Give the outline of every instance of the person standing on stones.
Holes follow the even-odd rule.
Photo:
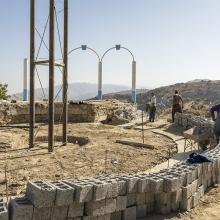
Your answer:
[[[149,105],[149,122],[154,122],[155,121],[156,109],[156,97],[154,93],[151,93],[151,99]]]
[[[216,105],[212,107],[210,112],[213,120],[215,122],[214,129],[214,135],[215,133],[217,143],[219,143],[220,133],[220,104],[219,104],[217,105]]]
[[[172,114],[172,121],[174,124],[175,117],[175,115],[178,111],[178,113],[182,113],[183,105],[183,100],[181,96],[177,90],[175,90],[175,94],[173,95],[173,99]]]

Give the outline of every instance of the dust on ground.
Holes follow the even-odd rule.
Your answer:
[[[2,168],[0,172],[0,194],[4,197],[6,192],[4,167],[7,165],[7,169],[8,189],[9,195],[18,195],[24,193],[25,185],[28,180],[42,180],[77,179],[91,177],[106,174],[113,174],[130,173],[144,171],[154,166],[167,160],[173,154],[168,151],[168,145],[172,144],[171,140],[163,136],[154,134],[150,131],[145,131],[145,143],[151,145],[155,146],[154,150],[127,146],[115,143],[117,139],[128,140],[142,143],[142,135],[141,131],[133,130],[127,130],[114,126],[99,124],[90,124],[86,123],[82,124],[70,124],[68,128],[68,135],[73,138],[69,139],[74,143],[70,143],[66,146],[61,146],[61,142],[56,142],[56,147],[53,153],[47,153],[47,142],[41,142],[47,138],[47,126],[41,126],[37,133],[36,140],[42,140],[36,143],[36,147],[31,150],[27,149],[28,143],[28,129],[6,128],[0,130],[0,164]],[[56,136],[61,136],[62,126],[56,124],[55,131]]]

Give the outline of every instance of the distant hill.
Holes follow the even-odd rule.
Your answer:
[[[97,86],[96,84],[88,83],[71,83],[73,84],[69,84],[68,93],[68,99],[76,101],[90,99],[96,96],[97,96]],[[120,85],[106,84],[104,84],[103,87],[103,94],[112,93],[116,93],[121,91],[125,91],[129,89],[129,87]],[[42,89],[36,89],[36,100],[41,100],[45,98],[43,94]],[[22,100],[22,93],[16,93],[18,94],[11,95],[11,99]],[[55,89],[55,94],[57,94],[59,90],[60,92],[61,86],[56,86]],[[62,98],[62,89],[61,91],[56,100],[61,100]],[[46,99],[48,99],[48,88],[44,89],[45,93]]]
[[[178,83],[173,85],[161,87],[151,90],[145,91],[139,91],[137,95],[137,102],[140,103],[145,103],[149,101],[152,91],[157,96],[157,100],[159,105],[164,106],[170,105],[171,104],[171,100],[175,90],[179,90],[185,101],[194,101],[203,102],[203,103],[208,105],[212,105],[216,103],[220,103],[220,80],[215,81],[207,80],[195,80],[185,83]],[[118,93],[114,94],[108,94],[103,97],[107,99],[110,98],[115,98],[121,100],[130,100],[130,93]]]
[[[110,93],[103,95],[103,99],[114,99],[123,100],[130,101],[131,99],[131,90],[124,90],[126,91],[122,91],[114,93]],[[149,89],[137,89],[136,92],[137,96],[139,94],[145,93],[149,91]]]
[[[194,80],[186,82],[188,83],[192,83],[201,82],[206,82],[211,80],[208,79],[196,79]]]

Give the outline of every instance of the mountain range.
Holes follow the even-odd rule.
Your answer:
[[[73,84],[69,84],[68,91],[68,99],[71,100],[76,101],[89,99],[93,98],[97,96],[97,86],[96,84],[88,83],[71,83]],[[129,90],[129,86],[118,85],[108,84],[104,84],[103,87],[103,94],[114,93],[120,92],[122,91]],[[48,88],[44,88],[44,89],[39,88],[35,90],[35,96],[36,100],[39,100],[48,99]],[[62,89],[61,85],[57,85],[59,86],[55,86],[55,93],[56,101],[58,101],[62,100]],[[11,95],[11,99],[20,100],[22,100],[22,93],[19,93]]]

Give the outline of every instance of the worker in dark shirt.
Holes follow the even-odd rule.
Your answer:
[[[219,143],[220,133],[220,104],[216,105],[211,108],[211,114],[213,121],[215,121],[214,129],[214,133],[216,137],[217,143]]]
[[[175,115],[178,111],[178,113],[182,113],[183,105],[183,100],[181,96],[177,90],[175,90],[175,94],[173,95],[173,99],[172,114],[172,121],[174,124],[175,117]]]

